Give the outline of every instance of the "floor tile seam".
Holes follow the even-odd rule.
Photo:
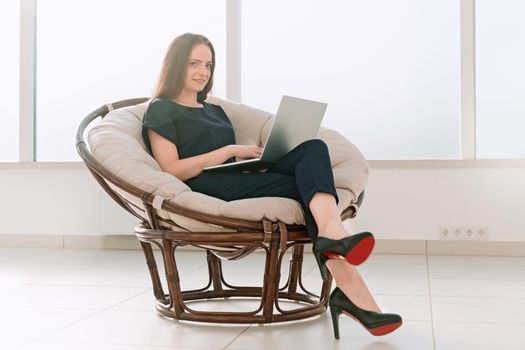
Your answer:
[[[106,311],[115,312],[120,312],[139,313],[146,313],[150,314],[152,310],[155,311],[154,306],[152,303],[152,308],[151,310],[141,309],[128,309],[122,308],[124,309],[119,309],[113,308],[117,305],[114,305],[110,308],[106,308],[98,310],[101,312],[108,312]]]
[[[129,308],[124,307],[120,308],[118,308],[115,306],[107,311],[120,311],[139,312],[148,312],[157,311],[155,310],[155,306],[152,302],[151,308],[149,309],[142,309],[129,307]]]
[[[27,310],[35,309],[42,310],[71,310],[90,311],[98,311],[106,309],[102,307],[78,307],[50,306],[40,306],[22,305],[18,305],[11,308],[14,310],[26,309]]]
[[[103,256],[87,257],[85,258],[90,259],[98,259],[102,258],[101,261],[93,261],[86,264],[95,265],[96,265],[108,263],[111,263],[129,258],[130,255],[126,255],[124,256],[118,257],[104,258]],[[66,257],[63,259],[70,259],[74,261],[76,261],[77,257],[72,256],[70,257]],[[65,255],[61,255],[62,258]],[[45,256],[46,255],[42,256],[45,257]]]
[[[374,262],[366,261],[363,263],[367,265],[365,266],[393,266],[391,265],[400,266],[406,266],[419,267],[426,266],[426,263],[419,262],[415,262],[411,263],[403,262],[400,263],[395,261],[389,262]]]
[[[91,265],[84,267],[76,269],[70,270],[67,272],[50,277],[34,282],[28,284],[39,284],[44,281],[53,279],[65,276],[71,274],[88,269],[91,267],[96,266],[97,266],[96,263],[95,265]]]
[[[143,312],[150,311],[150,309],[128,308],[116,308],[117,306],[130,300],[131,299],[138,297],[150,291],[148,290],[133,296],[122,301],[111,305],[111,306],[99,308],[100,307],[80,307],[40,306],[22,305],[18,305],[9,309],[15,310],[20,309],[37,309],[52,310],[56,309],[63,310],[91,310],[95,311],[99,310],[102,311],[106,310],[117,311],[136,311]],[[407,320],[420,321],[431,321],[430,317],[425,319],[419,318],[406,318]],[[230,301],[239,301],[239,298],[233,299],[233,298],[223,302],[227,303]],[[215,300],[208,300],[211,301],[216,301],[220,299]],[[152,302],[151,309],[154,305]]]
[[[108,307],[109,306],[101,307],[68,307],[60,306],[56,307],[52,306],[38,306],[18,305],[12,307],[15,309],[21,308],[24,309],[49,309],[72,310],[105,310],[112,307],[117,305],[123,302],[125,302],[133,298],[137,297],[150,291],[151,291],[151,289],[145,288],[141,288],[139,289],[143,289],[142,291],[129,297],[122,301],[112,305]],[[113,287],[108,287],[111,288]]]
[[[127,286],[119,285],[108,285],[88,284],[74,284],[54,283],[39,283],[36,285],[47,286],[66,286],[87,287],[99,287],[120,288],[140,288],[144,289],[147,288],[151,288],[151,286],[140,286],[134,285],[136,286],[126,285]]]
[[[179,276],[185,276],[191,273],[193,273],[202,269],[204,269],[208,266],[207,265],[203,265],[198,267],[197,267],[187,271],[180,273],[179,271]]]
[[[238,275],[243,276],[248,275],[252,276],[256,274],[261,276],[264,274],[264,270],[258,271],[241,271],[243,272],[236,271],[232,271],[224,270],[223,268],[223,275],[229,276],[230,275]],[[281,276],[285,275],[289,275],[287,271],[281,271]]]
[[[307,276],[314,271],[317,266],[315,263],[314,265],[313,265],[306,270],[308,271],[301,271],[303,272],[302,277],[306,277]]]
[[[468,279],[469,275],[474,274],[471,272],[454,272],[455,274],[454,276],[440,277],[431,277],[436,274],[443,275],[447,273],[439,272],[434,272],[430,271],[429,279],[462,279],[466,278]],[[506,278],[481,278],[476,276],[476,277],[470,279],[481,280],[507,281],[525,281],[525,277],[521,277],[517,279],[513,278],[508,279]],[[511,273],[513,274],[522,276],[525,269],[522,271],[518,271]],[[492,271],[491,273],[495,274],[502,271],[508,271],[502,268],[501,271]],[[475,274],[480,274],[480,272],[475,272]],[[485,272],[487,271],[482,271]]]
[[[54,286],[67,287],[90,288],[100,288],[105,289],[109,288],[120,289],[151,289],[151,287],[145,287],[119,286],[97,285],[76,285],[72,284],[50,283],[40,283],[36,284],[34,283],[30,283],[28,284],[22,285],[16,288],[31,286],[29,287],[50,287]]]
[[[40,282],[45,282],[45,281],[54,279],[60,277],[64,276],[77,271],[78,270],[72,270],[74,271],[70,271],[62,273],[41,279],[37,280],[38,281],[31,282],[24,284],[24,286],[33,285],[38,285],[42,283]]]
[[[466,275],[475,273],[479,274],[480,273],[491,273],[496,274],[501,272],[504,271],[504,273],[509,273],[518,275],[522,275],[525,271],[525,266],[521,269],[514,271],[509,271],[509,270],[505,268],[509,266],[501,266],[501,268],[489,270],[485,269],[478,271],[463,271],[455,269],[453,273]],[[451,273],[448,271],[443,272],[441,271],[436,271],[431,269],[430,273],[434,275],[437,274],[442,274]],[[462,266],[455,265],[454,268],[461,268]],[[479,268],[483,268],[487,266],[478,266]],[[521,280],[525,280],[525,279],[521,278]],[[452,265],[451,267],[450,271],[451,269],[452,271]]]
[[[110,263],[118,261],[123,260],[132,256],[133,256],[133,253],[129,252],[125,253],[127,254],[122,254],[122,256],[114,257],[107,258],[107,260],[98,262],[94,264],[101,264]],[[112,250],[96,249],[96,251],[103,252],[110,252],[119,251],[119,252],[122,250]],[[104,253],[102,253],[101,256],[97,256],[100,257],[104,257]],[[87,249],[83,249],[81,250],[85,250]]]
[[[85,265],[80,265],[66,269],[65,270],[63,266],[45,266],[45,268],[42,264],[38,266],[33,266],[29,265],[25,266],[21,265],[17,265],[15,269],[10,269],[10,271],[18,271],[16,272],[25,271],[52,271],[71,272],[75,272],[79,270],[88,269],[92,268],[99,265],[91,265],[93,264]]]
[[[117,273],[118,272],[123,273],[121,272],[134,273],[141,273],[139,274],[147,273],[149,276],[149,270],[145,263],[143,267],[132,268],[130,267],[118,268],[112,267],[108,268],[100,269],[100,266],[95,267],[91,267],[81,270],[86,270],[96,272],[113,272]],[[74,270],[76,271],[71,271],[74,272],[79,272],[79,270]],[[158,270],[159,272],[164,270]]]
[[[258,266],[258,269],[248,270],[241,270],[241,267],[239,266],[236,268],[222,268],[222,271],[226,273],[238,273],[242,274],[255,273],[264,273],[264,266]],[[286,268],[287,269],[280,269],[281,273],[286,273],[290,270]]]
[[[16,290],[20,288],[22,288],[30,284],[21,284],[16,286],[10,287],[7,288],[7,289],[0,291],[0,296],[3,293],[8,292],[6,291]]]
[[[383,296],[402,297],[423,297],[428,298],[429,296],[429,294],[401,294],[383,293],[370,293],[374,296]]]
[[[362,265],[355,266],[362,274],[368,272],[373,273],[379,271],[380,273],[383,272],[388,274],[393,273],[399,273],[399,271],[406,271],[410,274],[417,275],[422,275],[426,274],[427,270],[427,265],[419,265],[395,264],[396,263],[390,264],[386,264],[382,265],[376,264],[375,265],[364,262]]]
[[[120,310],[127,310],[125,309],[115,309],[115,307],[132,299],[143,295],[149,292],[152,292],[151,288],[149,288],[140,293],[133,296],[115,304],[114,304],[106,309],[109,310],[113,310],[111,311]],[[146,310],[141,310],[144,311]],[[153,304],[152,306],[154,306]]]
[[[431,330],[432,336],[432,341],[433,349],[435,350],[436,348],[436,335],[434,323],[433,307],[432,300],[430,281],[430,270],[429,261],[428,246],[429,244],[427,240],[425,243],[425,250],[426,252],[425,257],[426,261],[427,279],[427,286],[429,295],[428,296],[429,306]]]
[[[428,298],[429,296],[429,294],[400,294],[382,293],[370,293],[374,296],[383,296],[402,297],[421,297]]]
[[[503,282],[524,282],[525,284],[525,279],[516,280],[498,279],[490,279],[470,278],[429,278],[430,281],[437,280],[452,280],[457,281],[455,280],[464,281],[484,281]]]
[[[426,281],[430,280],[427,278],[423,278],[417,277],[413,278],[407,277],[390,277],[392,275],[389,275],[389,277],[380,276],[375,276],[365,275],[361,270],[361,274],[363,277],[370,278],[385,280],[419,280]]]
[[[104,310],[96,310],[95,312],[75,321],[68,323],[65,325],[46,333],[39,336],[23,343],[18,346],[19,348],[30,344],[31,343],[36,342],[55,333],[73,325],[79,322],[83,321],[92,317],[102,312]]]
[[[20,288],[26,286],[32,285],[41,286],[54,286],[77,287],[86,287],[109,288],[140,288],[142,289],[147,288],[151,289],[150,285],[146,286],[142,285],[141,286],[135,285],[134,286],[130,285],[112,285],[90,284],[76,284],[54,283],[49,283],[33,282],[35,283],[26,284],[13,288]],[[375,295],[381,295],[402,296],[413,297],[428,296],[428,293],[422,294],[410,294],[402,293],[398,294],[390,293],[372,293]],[[254,287],[261,287],[259,285]]]
[[[385,277],[372,274],[372,275],[365,272],[367,271],[362,271],[358,270],[363,278],[371,278],[380,279],[384,278],[389,279],[397,279],[416,280],[423,280],[427,281],[429,279],[422,277],[410,277],[404,276],[396,278]],[[395,274],[395,272],[392,273]]]
[[[525,264],[513,264],[509,262],[508,264],[496,263],[473,264],[466,262],[459,261],[454,263],[437,263],[429,262],[429,265],[433,268],[438,268],[457,267],[457,266],[473,268],[513,268],[517,269],[521,268],[525,268]]]
[[[383,279],[388,279],[395,280],[399,279],[416,280],[428,280],[427,278],[417,277],[400,277],[396,278],[390,277],[385,277],[376,275],[372,275],[365,273],[367,272],[360,271],[361,275],[366,278]],[[244,273],[232,272],[225,272],[224,275],[227,276],[253,276],[254,274],[255,273],[250,273],[242,272]],[[321,278],[320,276],[316,276],[308,273],[302,276],[304,280],[305,278],[309,279],[318,277],[320,280]],[[263,272],[261,272],[261,277],[263,274]],[[281,276],[285,276],[282,273]]]
[[[440,261],[446,263],[446,258],[457,259],[475,260],[482,261],[485,259],[485,261],[490,260],[504,260],[502,261],[508,260],[509,262],[514,261],[518,263],[522,263],[525,265],[525,255],[518,256],[498,255],[457,255],[435,254],[429,254],[429,261],[435,260]],[[472,261],[472,263],[478,264],[478,262]]]
[[[500,299],[504,300],[508,299],[509,300],[525,300],[525,296],[518,297],[500,296],[459,296],[439,295],[433,295],[431,292],[430,296],[434,298],[448,298],[469,299],[495,299],[500,300]]]
[[[123,346],[121,345],[128,346],[145,346],[149,348],[170,349],[174,348],[171,346],[159,345],[151,344],[153,345],[147,344],[133,344],[125,343],[103,342],[89,342],[77,341],[79,342],[71,341],[67,341],[56,340],[52,341],[47,341],[42,343],[53,344],[71,344],[72,346],[77,345],[110,345]],[[182,349],[203,349],[203,347],[196,347],[186,346]],[[29,343],[21,344],[21,348],[36,342],[32,341]],[[210,350],[220,350],[220,348],[210,348]],[[14,349],[21,349],[18,347]]]
[[[84,345],[105,345],[126,346],[130,346],[139,347],[144,346],[150,348],[169,349],[173,349],[173,346],[167,345],[146,344],[140,343],[129,343],[107,342],[94,342],[78,341],[56,340],[51,341],[44,341],[41,343],[54,344],[68,344],[75,345],[79,344]],[[198,349],[200,350],[206,347],[196,347],[189,345],[183,347],[183,349]],[[15,348],[16,349],[38,342],[38,340],[34,341],[30,341],[29,343],[25,343]],[[206,348],[212,350],[221,350],[221,347],[214,347],[212,348]]]
[[[428,279],[432,281],[435,280],[443,280],[464,281],[475,281],[494,282],[521,282],[525,283],[525,279],[500,279],[480,278],[469,278],[459,277],[453,278],[449,277],[447,278],[430,278]],[[525,270],[524,273],[525,275]]]
[[[465,266],[516,266],[521,267],[525,266],[525,257],[521,257],[520,259],[516,259],[511,257],[499,256],[501,257],[487,256],[479,256],[457,255],[452,256],[445,256],[448,258],[452,258],[448,260],[444,258],[440,259],[433,259],[431,255],[430,258],[429,263],[433,265],[444,266],[456,265],[458,263],[465,263]]]
[[[125,255],[127,256],[112,258],[108,258],[107,260],[95,262],[87,262],[85,263],[89,265],[87,266],[94,266],[103,264],[112,263],[121,260],[123,260],[129,257],[129,255]],[[71,260],[75,261],[75,257],[71,257]],[[66,258],[64,259],[68,259],[70,258]]]
[[[252,326],[252,324],[248,324],[243,330],[228,343],[222,348],[222,350],[226,350],[229,347]]]
[[[525,263],[517,263],[510,261],[506,262],[502,261],[489,261],[477,263],[466,261],[456,260],[458,261],[436,262],[429,261],[429,265],[432,267],[453,267],[458,266],[469,267],[496,267],[494,268],[503,267],[521,268],[525,267]]]
[[[431,322],[436,323],[444,323],[467,324],[474,324],[495,325],[517,325],[521,326],[525,325],[525,321],[523,322],[500,322],[480,321],[465,321],[445,320],[434,320]]]
[[[97,309],[94,313],[87,315],[87,316],[73,322],[67,324],[62,327],[61,327],[29,341],[21,345],[23,346],[27,345],[32,342],[36,342],[37,340],[42,339],[69,327],[73,326],[73,325],[88,319],[111,309],[111,307],[112,307],[118,304],[115,304],[110,307],[108,307],[101,309]],[[139,295],[133,295],[135,296],[130,297],[123,301],[121,302],[124,302],[129,300]],[[112,310],[110,311],[114,311],[116,310]]]

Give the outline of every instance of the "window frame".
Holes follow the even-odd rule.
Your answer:
[[[525,160],[476,160],[476,114],[475,107],[476,103],[475,84],[475,0],[459,0],[460,12],[460,61],[461,72],[460,76],[461,92],[460,102],[461,106],[460,116],[461,120],[461,158],[457,160],[383,160],[371,161],[371,166],[386,167],[427,167],[431,164],[436,167],[490,166],[499,167],[505,166],[518,167],[525,166]],[[19,162],[31,163],[40,168],[39,163],[48,163],[53,168],[81,162],[42,162],[36,161],[36,142],[35,114],[36,98],[35,94],[36,62],[36,12],[37,0],[21,0],[20,75],[20,129]],[[226,58],[226,98],[233,101],[242,102],[241,69],[241,6],[242,0],[226,0],[226,31],[227,35]]]

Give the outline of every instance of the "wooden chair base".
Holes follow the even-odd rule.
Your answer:
[[[301,283],[304,245],[311,240],[304,234],[296,233],[294,241],[281,242],[282,233],[276,232],[262,237],[260,232],[245,233],[233,232],[217,232],[200,234],[194,232],[190,234],[164,230],[152,230],[140,225],[135,231],[141,244],[152,280],[157,312],[165,317],[181,320],[221,323],[268,323],[298,320],[320,315],[326,311],[331,284],[331,277],[322,283],[320,296],[311,293]],[[203,248],[206,252],[209,279],[207,285],[199,289],[182,291],[175,257],[177,248],[184,245],[193,245],[199,247],[205,244],[211,244],[218,247],[235,245],[250,252],[256,249],[264,249],[266,258],[263,285],[259,287],[233,286],[226,281],[222,269],[222,260],[226,260],[223,251]],[[240,312],[199,311],[189,307],[195,302],[206,300],[232,298],[257,300],[258,307],[254,311]],[[163,290],[153,252],[153,245],[158,247],[161,251],[166,274],[168,293]],[[283,258],[288,248],[292,249],[289,272],[287,281],[280,287],[280,272]],[[283,308],[285,302],[292,302],[294,308]]]
[[[76,136],[77,151],[95,179],[114,201],[142,223],[135,230],[145,255],[152,282],[157,311],[164,316],[179,320],[228,323],[266,323],[298,320],[322,314],[326,309],[332,280],[323,281],[319,297],[305,289],[301,279],[304,245],[311,243],[303,225],[287,225],[281,222],[271,222],[266,218],[257,221],[224,217],[187,208],[170,200],[163,200],[159,205],[155,194],[129,182],[111,171],[92,155],[86,139],[88,126],[106,116],[110,111],[147,102],[150,98],[138,98],[119,101],[101,106],[86,116],[79,125]],[[181,290],[175,255],[176,247],[190,245],[207,250],[209,281],[207,285],[197,290]],[[221,260],[231,260],[241,258],[256,249],[263,249],[266,257],[262,287],[232,286],[226,282],[222,272]],[[195,301],[216,298],[248,298],[258,300],[259,307],[250,312],[205,312],[191,309],[189,304]],[[193,220],[230,229],[235,232],[177,232],[164,228],[180,226],[170,218],[171,214]],[[153,252],[153,245],[161,250],[168,289],[167,294],[163,289]],[[280,287],[280,269],[285,251],[292,249],[289,276],[284,285]],[[341,214],[342,221],[354,217],[363,199],[364,192],[360,192],[357,202],[352,202]],[[135,121],[137,114],[130,109],[112,117],[126,124],[129,118]],[[105,134],[126,134],[130,129],[125,132],[106,125]],[[297,308],[287,310],[282,307],[285,301],[297,302]],[[364,158],[355,162],[364,173],[366,166]],[[145,165],[133,156],[125,160],[140,163],[140,169]],[[134,122],[132,127],[139,131],[142,124]],[[167,215],[159,216],[160,210]]]

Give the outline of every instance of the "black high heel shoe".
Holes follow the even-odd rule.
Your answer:
[[[340,289],[336,287],[330,296],[329,303],[334,329],[334,335],[336,339],[339,339],[339,314],[344,313],[351,317],[367,329],[368,332],[375,336],[381,336],[392,332],[402,325],[402,317],[396,314],[374,312],[361,309],[351,302],[351,301]]]
[[[358,265],[364,262],[372,252],[375,242],[373,235],[369,232],[364,232],[353,235],[337,240],[330,239],[323,237],[318,237],[314,243],[313,247],[313,251],[319,267],[323,281],[327,279],[328,273],[326,263],[330,258],[335,258],[344,259],[349,263],[353,265]]]

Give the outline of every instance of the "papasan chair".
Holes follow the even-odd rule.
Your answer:
[[[135,98],[104,105],[86,116],[79,125],[76,137],[76,146],[80,156],[93,176],[114,201],[139,220],[134,232],[143,250],[151,278],[157,313],[178,320],[224,323],[269,323],[302,319],[318,315],[326,311],[332,281],[331,277],[324,281],[319,278],[320,292],[318,296],[304,287],[302,275],[304,245],[312,242],[305,231],[303,212],[300,204],[291,199],[272,197],[247,199],[228,202],[193,191],[179,179],[162,171],[153,157],[148,153],[141,134],[142,119],[148,104],[148,98]],[[328,145],[339,199],[338,208],[343,219],[354,218],[361,203],[368,176],[368,165],[360,151],[336,131],[321,128],[317,136]],[[238,144],[261,144],[266,138],[273,120],[272,114],[249,106],[210,96],[208,102],[221,105],[232,122]],[[180,276],[177,266],[177,247],[189,246],[205,251],[208,269],[207,284],[198,289],[181,290]],[[236,286],[229,283],[223,273],[223,264],[245,257],[256,250],[263,251],[265,260],[262,286]],[[211,299],[225,299],[243,298],[257,301],[257,307],[250,311],[205,311],[192,308],[193,303]],[[281,283],[281,267],[285,254],[290,257],[288,274]],[[161,278],[154,251],[160,249],[165,276]],[[295,307],[282,307],[290,303]]]

